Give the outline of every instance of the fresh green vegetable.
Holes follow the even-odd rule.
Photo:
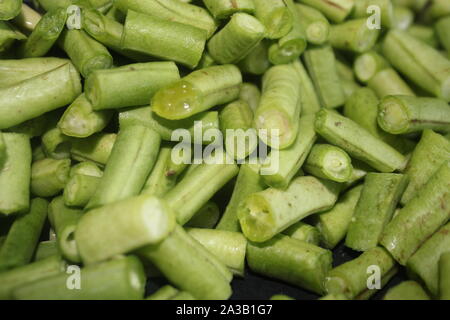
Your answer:
[[[336,69],[336,60],[333,51],[330,46],[326,45],[321,47],[315,47],[307,49],[304,54],[307,69],[314,84],[315,89],[321,105],[324,108],[336,108],[344,104],[345,100],[344,92]]]
[[[195,27],[204,31],[208,38],[215,32],[217,25],[215,21],[211,16],[206,9],[177,0],[150,0],[143,2],[139,0],[118,0],[114,2],[114,6],[116,7],[125,14],[130,11],[136,11],[158,18],[169,21],[173,21],[178,23]]]
[[[240,230],[240,225],[238,215],[239,203],[250,194],[261,191],[266,187],[259,173],[259,169],[258,165],[244,164],[240,166],[239,172],[232,194],[230,201],[228,203],[224,213],[215,229],[239,232]]]
[[[178,62],[190,68],[194,68],[199,62],[202,56],[206,41],[206,34],[205,30],[170,20],[164,20],[159,17],[152,16],[140,13],[132,10],[128,10],[121,42],[121,48],[139,52],[160,58]],[[177,2],[177,0],[170,0]]]
[[[323,285],[327,274],[331,268],[332,257],[330,251],[311,244],[282,235],[278,235],[268,241],[260,243],[249,242],[247,250],[247,261],[251,270],[262,275],[275,278],[314,292],[320,294],[324,292]]]
[[[188,228],[187,233],[203,245],[230,269],[235,275],[244,276],[245,258],[246,254],[247,242],[246,238],[240,233],[231,231],[193,228]]]
[[[86,80],[85,87],[86,98],[91,102],[93,110],[114,109],[133,106],[141,106],[149,103],[151,98],[158,90],[167,86],[179,80],[179,72],[177,66],[172,62],[151,62],[145,63],[131,64],[121,67],[105,70],[96,70],[90,74]]]
[[[363,18],[361,19],[349,20],[340,24],[334,25],[331,26],[329,40],[332,47],[337,49],[346,50],[358,53],[365,52],[373,48],[376,43],[380,33],[379,29],[368,28],[367,23],[367,18]],[[359,3],[361,0],[357,0]]]
[[[306,31],[301,22],[301,17],[293,1],[294,0],[284,0],[289,13],[292,17],[292,27],[290,31],[269,47],[269,61],[275,64],[284,64],[292,62],[298,59],[299,56],[303,53],[307,46]]]
[[[8,271],[4,271],[0,273],[0,280],[2,284],[0,288],[0,300],[11,299],[13,290],[24,285],[59,274],[65,271],[66,267],[66,262],[58,255],[53,255],[43,259]]]
[[[255,6],[253,0],[203,0],[203,2],[207,8],[216,19],[223,19],[227,18],[235,13],[239,12],[243,12],[251,14],[255,12]]]
[[[266,36],[270,39],[278,39],[284,36],[291,30],[293,23],[293,18],[287,7],[285,2],[282,0],[273,0],[269,2],[264,0],[253,0],[255,7],[255,15],[258,20],[261,21],[266,28]]]
[[[441,255],[448,251],[450,247],[450,223],[447,223],[433,234],[430,238],[425,241],[421,246],[407,261],[407,270],[411,277],[419,279],[423,283],[424,283],[429,292],[435,297],[439,297],[439,262]]]
[[[404,96],[388,96],[382,99],[379,105],[378,125],[385,131],[394,134],[404,134],[414,132],[420,132],[426,129],[448,132],[450,131],[450,108],[447,102],[443,100],[435,98]]]
[[[410,257],[415,253],[424,242],[444,224],[446,223],[449,217],[449,210],[448,203],[450,196],[448,192],[450,180],[450,161],[446,161],[441,166],[422,188],[420,192],[408,202],[406,204],[384,229],[380,242],[401,265],[405,265]]]
[[[366,129],[350,119],[340,115],[334,111],[323,109],[316,114],[315,128],[318,133],[329,142],[342,148],[352,156],[360,160],[365,162],[376,169],[382,172],[391,172],[404,169],[406,162],[404,156],[384,142],[370,134]]]
[[[264,182],[268,185],[275,188],[286,188],[294,177],[298,172],[304,163],[314,144],[317,138],[317,136],[314,130],[314,115],[307,115],[301,117],[299,121],[299,127],[298,134],[293,145],[286,149],[278,151],[272,151],[269,155],[266,161],[261,168],[261,175]]]
[[[20,12],[22,4],[22,0],[5,0],[0,3],[0,20],[9,20],[17,16]]]
[[[400,30],[391,30],[384,39],[382,47],[382,53],[393,66],[418,86],[437,97],[450,103],[450,61],[441,55],[438,51],[421,41]]]
[[[257,46],[260,41],[265,37],[265,27],[254,16],[244,13],[236,13],[231,18],[227,25],[223,28],[210,39],[207,46],[209,53],[214,60],[220,64],[235,63],[241,60],[253,49]]]
[[[107,110],[102,110],[98,111],[94,110],[92,105],[83,93],[77,98],[71,104],[65,111],[59,121],[57,126],[62,133],[67,136],[79,138],[85,138],[103,130],[107,126],[113,115],[111,111]]]
[[[292,64],[273,66],[264,75],[263,79],[261,100],[254,117],[254,125],[257,130],[259,138],[268,145],[277,149],[283,149],[287,148],[293,144],[297,136],[299,126],[298,121],[300,116],[301,108],[300,79],[296,70]]]
[[[123,128],[119,133],[106,165],[104,174],[95,193],[92,197],[88,204],[87,208],[94,208],[139,194],[145,183],[147,177],[154,165],[159,151],[160,139],[159,135],[152,130],[142,126],[136,125]]]
[[[83,262],[87,264],[96,263],[113,257],[120,254],[125,254],[150,244],[158,243],[168,236],[175,226],[175,218],[174,214],[164,202],[155,197],[146,195],[142,195],[135,197],[131,197],[124,200],[115,202],[89,211],[79,219],[78,225],[75,231],[75,239],[79,253]],[[104,224],[105,219],[108,219],[108,224]]]
[[[81,92],[81,85],[79,75],[72,64],[68,62],[52,70],[35,76],[18,83],[6,87],[0,88],[0,129],[8,128],[39,116],[45,113],[56,109],[71,103]]]
[[[441,255],[439,262],[439,289],[440,299],[443,300],[450,300],[450,252],[446,252]]]
[[[311,149],[305,163],[304,170],[309,173],[319,178],[332,180],[338,182],[346,182],[350,180],[352,176],[353,170],[351,163],[351,159],[345,151],[337,147],[326,144],[315,144]]]
[[[70,274],[62,273],[58,274],[25,284],[15,289],[12,295],[14,299],[23,300],[131,300],[138,300],[143,298],[145,287],[145,275],[143,267],[140,261],[134,256],[118,257],[112,260],[106,262],[84,267],[79,270],[81,275],[79,285],[80,289],[76,289],[77,283],[72,283],[68,278]]]
[[[31,261],[34,252],[46,218],[48,202],[45,199],[37,198],[31,201],[30,210],[22,215],[18,216],[14,221],[0,250],[0,270],[3,271],[26,265]]]
[[[71,30],[64,30],[59,38],[59,43],[62,48],[67,54],[79,72],[85,77],[89,76],[89,74],[95,70],[112,68],[113,62],[112,57],[106,48],[99,42],[95,40],[82,30],[73,29]]]
[[[408,182],[406,175],[387,173],[367,173],[361,195],[356,206],[348,231],[345,242],[346,246],[358,251],[366,251],[377,246],[379,240],[384,228],[390,221],[402,194]]]
[[[177,226],[173,232],[164,240],[158,244],[147,246],[139,250],[139,255],[143,258],[152,262],[171,283],[182,290],[189,292],[197,299],[226,299],[230,297],[231,293],[231,288],[229,283],[231,273],[223,273],[223,270],[229,272],[223,264],[219,261],[213,263],[217,258],[208,253],[207,250],[181,228]],[[221,269],[217,268],[221,265]]]
[[[374,90],[379,98],[383,98],[390,95],[404,95],[415,96],[413,91],[394,69],[390,68],[386,68],[378,72],[369,80],[368,85],[370,88]]]
[[[67,18],[67,10],[62,8],[50,11],[43,15],[31,34],[29,35],[27,39],[19,49],[20,55],[25,58],[40,57],[45,55],[51,48],[57,40],[64,28]]]
[[[391,288],[384,296],[383,300],[430,300],[428,295],[418,282],[411,281],[405,281]]]
[[[300,220],[314,213],[324,211],[332,208],[337,199],[339,187],[336,183],[325,180],[320,180],[311,176],[303,176],[295,179],[291,182],[286,190],[271,188],[258,192],[249,195],[239,204],[238,215],[243,233],[250,241],[261,242],[268,240],[288,227]]]
[[[379,267],[380,277],[387,277],[391,271],[396,269],[395,264],[395,260],[391,257],[387,251],[379,247],[375,247],[365,252],[357,258],[333,268],[328,274],[325,280],[325,286],[327,294],[343,294],[349,299],[353,299],[364,298],[376,292],[377,288],[368,288],[368,267],[375,266]]]
[[[233,65],[223,65],[219,66],[215,66],[195,71],[184,77],[179,81],[165,88],[158,91],[152,99],[152,109],[157,115],[170,120],[174,120],[185,119],[217,105],[227,103],[233,101],[239,96],[240,86],[242,82],[242,76],[238,68]]]
[[[22,213],[28,210],[30,205],[30,190],[31,168],[31,160],[32,156],[31,152],[30,140],[26,135],[13,133],[2,133],[3,139],[6,148],[5,159],[0,166],[0,191],[0,213],[7,215],[18,213]]]
[[[401,203],[404,205],[417,195],[421,193],[422,189],[429,179],[433,176],[443,163],[449,159],[450,155],[450,141],[441,135],[431,130],[425,129],[420,140],[413,152],[404,173],[408,176],[409,181],[408,185],[401,198]]]
[[[313,225],[319,230],[321,237],[321,245],[329,249],[333,249],[346,235],[358,201],[362,190],[362,185],[354,187],[341,196],[333,208],[330,209],[312,216]]]

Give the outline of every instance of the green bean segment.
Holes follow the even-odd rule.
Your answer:
[[[31,261],[34,252],[46,218],[48,202],[43,199],[37,198],[31,201],[30,210],[26,213],[17,217],[13,223],[3,244],[0,249],[0,270],[3,271],[26,265]]]
[[[73,30],[64,30],[59,38],[60,45],[70,58],[79,72],[85,77],[89,76],[89,74],[95,70],[102,69],[107,69],[112,67],[113,63],[112,57],[108,51],[103,45],[92,38],[82,30],[71,29]]]
[[[311,7],[315,8],[323,13],[327,18],[336,23],[341,22],[352,12],[354,5],[356,1],[352,0],[332,0],[328,1],[314,0],[301,0],[300,2]]]
[[[329,210],[319,213],[311,217],[313,224],[320,232],[320,242],[322,246],[329,249],[333,249],[346,235],[353,216],[355,211],[356,206],[360,197],[362,189],[362,185],[354,187],[342,195],[333,208]]]
[[[2,2],[0,5],[0,20],[9,20],[17,16],[20,12],[22,4],[22,0],[7,0]]]
[[[327,181],[323,181],[311,176],[305,176],[294,179],[286,190],[271,188],[251,194],[242,201],[239,206],[238,215],[243,233],[249,240],[257,242],[262,242],[270,239],[277,234],[298,221],[314,213],[330,209],[336,201],[339,190],[339,186],[333,182]]]
[[[53,255],[41,260],[7,271],[5,271],[0,274],[0,278],[2,285],[0,288],[0,300],[12,299],[12,293],[17,288],[32,282],[59,274],[65,271],[66,263],[59,255]]]
[[[286,188],[294,177],[298,172],[304,163],[314,144],[317,138],[317,136],[314,130],[314,115],[307,115],[301,117],[299,121],[299,127],[298,134],[294,143],[289,148],[277,151],[272,150],[265,162],[261,167],[260,173],[263,180],[269,186],[276,188]]]
[[[376,169],[382,172],[391,172],[404,169],[406,162],[404,156],[381,140],[373,136],[366,130],[355,122],[347,118],[340,115],[333,111],[323,109],[317,113],[315,125],[316,131],[329,142],[338,146],[345,150],[352,156],[365,162]]]
[[[346,246],[358,251],[366,251],[377,246],[384,228],[390,221],[401,196],[406,187],[408,181],[406,176],[400,174],[384,173],[368,173],[366,177],[360,198],[356,206],[354,214],[349,227],[345,242]]]
[[[450,162],[446,161],[436,172],[423,187],[420,193],[410,200],[389,223],[384,230],[380,242],[401,265],[405,265],[410,257],[416,252],[426,239],[436,232],[439,227],[446,223],[449,217],[449,210],[446,204],[449,200],[449,195],[448,191],[450,179]],[[423,223],[424,219],[426,219],[426,223]]]
[[[54,69],[8,87],[0,88],[0,129],[8,128],[46,113],[71,103],[81,92],[81,86],[79,74],[71,63],[67,63]]]
[[[271,240],[261,243],[257,243],[249,242],[247,250],[247,261],[251,270],[257,273],[267,276],[282,280],[301,287],[319,294],[324,292],[323,284],[326,276],[331,267],[331,263],[332,259],[330,251],[308,243],[291,238],[287,236],[277,235]]]
[[[142,126],[137,125],[123,128],[119,133],[116,141],[106,164],[105,171],[97,190],[89,202],[87,207],[91,209],[97,207],[133,196],[139,194],[143,187],[147,177],[154,165],[159,151],[160,141],[159,135],[154,131]]]
[[[219,121],[222,133],[225,137],[225,144],[227,153],[229,153],[231,157],[238,160],[242,160],[254,152],[258,145],[258,138],[256,132],[253,128],[253,112],[248,104],[242,100],[238,100],[225,106],[219,113]]]
[[[139,250],[139,255],[145,259],[151,261],[164,275],[170,282],[182,290],[189,292],[197,299],[227,299],[231,294],[231,288],[229,282],[229,278],[225,276],[211,260],[211,254],[203,252],[207,250],[181,228],[177,226],[174,231],[164,240],[161,243],[145,247]],[[180,269],[175,266],[184,266]],[[219,265],[225,266],[219,262]]]
[[[110,110],[98,111],[94,110],[92,105],[86,97],[85,94],[82,94],[73,101],[71,105],[67,108],[59,121],[57,126],[64,135],[79,138],[85,138],[103,130],[107,126],[113,115]]]
[[[255,128],[257,129],[259,138],[268,145],[277,149],[285,149],[293,144],[297,136],[299,126],[298,121],[301,110],[300,85],[300,79],[292,64],[282,65],[271,67],[265,74],[263,78],[263,83],[262,94],[259,106],[256,111],[254,119]]]
[[[441,255],[439,262],[439,289],[440,299],[443,300],[449,300],[450,298],[450,252],[446,252]]]
[[[346,182],[351,179],[353,171],[350,158],[346,152],[339,148],[331,145],[323,144],[315,144],[312,148],[305,163],[304,170],[309,173],[319,178],[327,179],[338,182]]]
[[[288,11],[292,17],[292,29],[284,36],[279,39],[276,43],[272,44],[269,50],[269,60],[274,64],[284,64],[289,63],[294,61],[303,53],[306,48],[307,44],[306,39],[306,32],[304,26],[300,23],[301,18],[293,0],[285,0]]]
[[[75,239],[79,253],[83,262],[89,264],[96,263],[113,257],[120,254],[125,254],[150,244],[157,243],[164,239],[173,229],[175,225],[175,218],[174,214],[164,202],[155,197],[144,195],[133,197],[120,201],[95,209],[89,211],[81,218],[75,231]],[[109,223],[104,225],[105,219],[108,219]],[[104,230],[100,234],[99,230]]]
[[[386,294],[382,300],[430,300],[428,295],[418,282],[411,281],[405,281],[390,289]]]
[[[430,178],[433,176],[443,163],[449,159],[450,155],[450,141],[441,135],[431,130],[424,130],[424,131],[420,140],[413,152],[404,173],[408,176],[409,181],[408,185],[401,198],[401,203],[404,205],[417,195]]]
[[[240,230],[240,225],[238,216],[239,204],[244,199],[250,194],[261,191],[265,188],[265,185],[259,172],[259,165],[243,164],[240,167],[235,186],[234,187],[231,198],[216,228],[215,229],[239,232]]]
[[[85,86],[86,98],[91,102],[93,110],[114,109],[133,106],[140,106],[149,103],[151,98],[158,90],[171,84],[179,80],[179,74],[177,66],[172,62],[151,62],[147,63],[132,64],[121,67],[105,70],[97,70],[91,73],[87,79]]]
[[[400,76],[395,70],[391,68],[387,68],[380,71],[374,75],[372,79],[369,80],[368,85],[370,88],[374,90],[379,98],[383,98],[390,95],[404,95],[415,96],[415,94],[409,86]]]
[[[243,59],[263,38],[265,34],[265,27],[254,17],[245,13],[236,13],[231,18],[227,25],[212,37],[209,41],[207,46],[209,53],[214,60],[220,64],[235,63]]]
[[[247,241],[241,233],[221,230],[190,228],[186,230],[188,234],[198,241],[210,251],[217,256],[217,258],[223,262],[233,273],[240,276],[244,276],[245,256],[246,255]]]
[[[340,24],[332,25],[330,29],[330,36],[329,38],[331,46],[334,48],[360,53],[365,52],[373,48],[376,43],[380,33],[378,29],[372,29],[367,27],[367,18],[360,19],[349,20]]]
[[[239,12],[243,12],[251,14],[255,12],[255,6],[253,0],[202,0],[207,8],[216,19],[223,19],[227,18],[233,14]]]
[[[33,31],[19,50],[22,57],[27,58],[44,56],[51,48],[57,40],[63,29],[66,23],[67,17],[67,12],[66,8],[56,9],[56,10],[47,12],[40,20]]]
[[[30,140],[26,135],[13,133],[2,133],[3,139],[5,146],[5,158],[2,165],[0,165],[0,188],[2,191],[0,194],[0,213],[8,215],[18,213],[22,213],[29,209],[30,201],[31,160],[32,156],[31,152]]]
[[[200,60],[205,46],[207,35],[205,30],[174,21],[168,20],[164,20],[159,17],[151,16],[137,12],[132,10],[128,10],[121,42],[121,48],[139,52],[160,58],[178,62],[190,68],[196,67]]]
[[[176,0],[151,0],[143,2],[138,0],[117,0],[113,5],[124,13],[132,10],[156,17],[166,20],[173,21],[198,28],[202,30],[206,33],[208,38],[214,33],[217,27],[215,20],[211,16],[206,9]]]
[[[161,117],[152,111],[152,106],[139,107],[127,108],[119,113],[119,122],[121,128],[131,125],[139,124],[147,127],[155,131],[160,135],[162,140],[169,141],[177,141],[176,135],[177,129],[187,129],[191,135],[194,136],[195,128],[201,127],[204,131],[211,129],[219,129],[219,116],[217,111],[207,111],[199,113],[187,118],[173,121]],[[204,134],[202,137],[202,143],[206,144],[211,142]]]
[[[441,99],[420,97],[404,96],[387,96],[380,101],[379,109],[378,122],[381,128],[386,131],[393,134],[404,134],[414,132],[419,132],[425,129],[448,132],[450,131],[450,108],[447,102]]]
[[[64,258],[70,261],[77,263],[81,262],[75,238],[75,230],[80,219],[84,214],[82,210],[72,209],[65,206],[63,197],[55,197],[49,206],[48,217],[53,229],[56,234],[56,240],[59,251]]]
[[[336,64],[336,60],[333,51],[330,46],[326,45],[324,46],[307,49],[305,53],[305,58],[306,66],[308,70],[315,87],[321,106],[325,108],[336,108],[344,104],[345,100],[344,92],[337,73]]]
[[[70,165],[71,163],[70,159],[63,159],[59,160],[48,158],[46,158],[33,163],[31,170],[31,191],[33,195],[44,197],[54,196],[63,190],[69,178]]]
[[[242,82],[242,76],[238,68],[233,65],[222,65],[220,66],[214,66],[196,71],[191,73],[177,82],[165,88],[158,91],[152,99],[152,109],[157,115],[170,120],[178,120],[187,118],[218,105],[233,101],[239,96],[240,86]]]
[[[447,223],[432,235],[407,261],[407,270],[410,275],[424,283],[429,292],[435,297],[439,297],[439,260],[442,254],[447,253],[450,245],[450,223]]]
[[[13,297],[18,300],[125,300],[137,300],[143,298],[145,287],[145,275],[143,267],[140,261],[134,256],[120,257],[106,262],[84,267],[79,271],[82,274],[79,285],[82,289],[77,291],[75,282],[68,285],[67,276],[65,272],[22,285],[13,291]],[[68,270],[72,270],[69,265]]]
[[[379,247],[375,247],[365,252],[357,258],[333,268],[328,274],[325,283],[325,287],[328,294],[344,294],[349,299],[354,299],[366,291],[375,293],[377,288],[371,289],[367,287],[368,279],[368,272],[371,266],[378,266],[380,274],[383,277],[390,273],[389,272],[395,268],[395,260],[389,255],[387,251]]]
[[[383,54],[393,66],[418,86],[437,97],[449,102],[450,100],[450,61],[444,57],[436,50],[425,43],[409,35],[405,32],[400,30],[393,30],[388,33],[383,42],[382,49]]]
[[[264,0],[253,0],[255,7],[255,15],[257,19],[261,21],[266,28],[267,36],[270,39],[278,39],[284,36],[289,32],[292,27],[293,22],[293,18],[286,5],[283,0],[275,0],[268,2]]]
[[[305,31],[306,39],[309,43],[316,45],[320,45],[325,43],[329,38],[330,24],[325,16],[318,10],[312,7],[311,7],[297,3],[296,6],[299,16],[299,22]]]

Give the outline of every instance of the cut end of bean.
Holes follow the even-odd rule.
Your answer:
[[[394,97],[387,97],[380,103],[380,107],[378,118],[378,122],[381,128],[385,131],[390,133],[395,134],[403,133],[408,127],[409,121],[409,117],[406,110],[403,106],[400,100],[399,100]]]
[[[188,82],[184,81],[180,81],[168,87],[157,92],[152,100],[152,110],[158,115],[167,119],[174,120],[183,119],[193,115],[192,111],[198,108],[201,103],[200,99],[201,95],[199,94],[197,89]]]
[[[342,182],[346,182],[351,178],[352,174],[352,167],[348,165],[349,163],[349,159],[348,155],[342,152],[338,152],[336,149],[332,151],[327,153],[324,159],[324,169],[329,176],[333,178],[334,181]]]
[[[329,25],[326,23],[321,21],[317,21],[311,24],[310,24],[306,30],[306,36],[309,42],[318,45],[322,44],[328,40],[329,36]]]
[[[257,242],[262,242],[270,239],[273,235],[272,228],[273,223],[271,213],[271,209],[264,199],[255,195],[251,195],[241,204],[238,212],[241,228],[244,234],[249,240]]]
[[[259,137],[264,143],[272,147],[282,149],[292,144],[296,137],[296,131],[292,126],[292,122],[287,114],[275,109],[276,110],[269,110],[260,115],[255,119]]]

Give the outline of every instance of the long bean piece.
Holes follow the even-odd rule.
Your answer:
[[[240,204],[238,214],[242,230],[246,237],[252,241],[261,242],[268,240],[288,227],[300,220],[314,213],[330,209],[336,203],[339,187],[336,183],[324,180],[323,181],[311,176],[305,176],[294,179],[286,190],[271,188],[251,194],[244,199]]]
[[[410,257],[415,253],[428,237],[429,237],[450,218],[450,209],[447,204],[450,199],[450,195],[448,192],[450,181],[450,161],[446,161],[436,172],[423,187],[420,193],[410,200],[399,212],[386,227],[381,237],[380,242],[401,265],[405,265]]]
[[[4,271],[10,269],[28,264],[31,260],[44,224],[47,213],[48,201],[38,198],[31,201],[30,210],[22,215],[17,217],[14,222],[9,231],[6,239],[0,250],[0,270]]]
[[[24,212],[29,208],[30,202],[31,156],[32,158],[30,140],[26,135],[13,133],[2,133],[3,139],[5,146],[5,159],[0,167],[0,188],[2,191],[0,194],[0,212],[7,215],[15,213],[20,213]]]
[[[8,128],[21,123],[68,104],[72,102],[81,92],[81,85],[79,75],[72,64],[69,62],[47,72],[8,87],[0,88],[0,129]]]

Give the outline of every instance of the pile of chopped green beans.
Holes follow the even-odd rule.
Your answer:
[[[0,0],[0,299],[134,299],[160,300],[227,299],[232,296],[231,280],[250,271],[312,292],[321,300],[369,299],[403,269],[409,279],[388,290],[384,300],[450,299],[450,0],[35,0],[33,8],[19,0]],[[331,252],[341,242],[358,257],[336,266]],[[146,292],[146,283],[157,277],[166,281],[156,292]],[[282,291],[271,299],[290,300]],[[378,276],[378,285],[370,286],[369,278]],[[191,138],[180,144],[181,136]]]

